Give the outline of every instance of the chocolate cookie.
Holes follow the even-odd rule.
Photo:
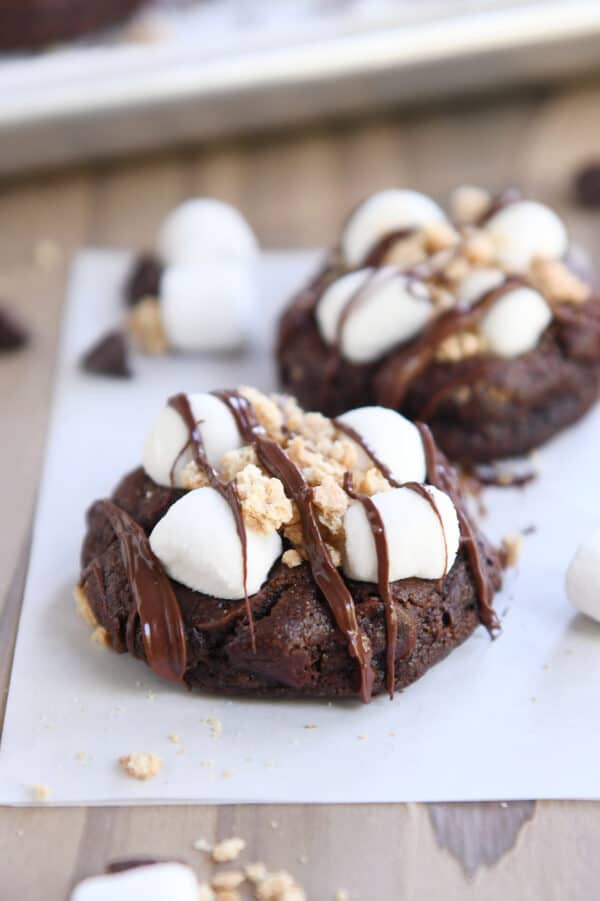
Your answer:
[[[560,219],[548,208],[507,193],[495,200],[474,188],[456,191],[452,220],[428,198],[408,191],[382,191],[357,208],[346,223],[339,248],[331,254],[322,271],[294,300],[281,320],[277,352],[281,382],[305,404],[332,416],[361,404],[383,404],[429,424],[440,446],[451,458],[472,464],[524,453],[538,446],[583,415],[597,399],[600,391],[600,298],[570,264],[568,236]]]
[[[498,627],[491,600],[500,583],[499,558],[466,515],[455,476],[424,427],[418,427],[388,409],[356,410],[338,422],[304,412],[289,398],[265,396],[246,389],[209,395],[176,395],[161,413],[146,442],[143,466],[124,477],[111,499],[97,501],[89,511],[77,600],[87,619],[116,651],[132,653],[166,678],[215,693],[270,696],[339,697],[360,695],[365,702],[375,693],[403,689],[465,640],[482,621],[492,633]]]
[[[143,0],[0,0],[0,50],[17,50],[32,49],[62,41],[70,40],[90,32],[111,26],[124,19],[142,4]]]

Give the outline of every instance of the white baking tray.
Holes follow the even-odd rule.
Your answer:
[[[34,55],[0,57],[0,173],[176,143],[180,143],[331,115],[337,115],[518,82],[555,80],[600,66],[600,0],[511,0],[394,0],[154,0],[131,24],[107,36]]]

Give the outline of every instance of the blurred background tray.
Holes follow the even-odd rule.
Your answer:
[[[544,83],[600,67],[600,2],[596,0],[511,0],[395,0],[156,0],[135,19],[115,33],[31,56],[0,56],[0,174],[163,146],[306,121],[444,97],[459,92],[504,88],[527,82]]]

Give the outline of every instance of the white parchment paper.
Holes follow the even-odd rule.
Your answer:
[[[106,380],[79,372],[78,355],[119,315],[119,291],[128,260],[122,253],[87,251],[77,258],[71,279],[50,433],[35,525],[34,541],[0,751],[0,803],[31,803],[31,785],[44,782],[50,789],[50,803],[249,802],[361,802],[600,797],[600,626],[574,614],[564,598],[564,570],[579,539],[600,523],[600,410],[543,449],[539,456],[540,478],[524,490],[492,489],[485,494],[490,513],[484,526],[493,537],[531,527],[518,570],[507,575],[505,588],[496,603],[503,620],[504,634],[491,644],[484,629],[392,702],[383,696],[367,706],[356,703],[281,702],[220,700],[162,683],[142,663],[95,646],[74,608],[71,593],[77,578],[84,511],[93,499],[108,494],[124,472],[138,463],[147,426],[170,393],[252,383],[266,390],[275,384],[270,351],[275,313],[315,264],[315,253],[266,254],[261,265],[265,315],[253,351],[241,356],[136,360],[137,377],[130,382]],[[165,762],[153,781],[137,782],[122,774],[116,758],[135,750],[157,752]],[[214,736],[209,719],[222,723],[222,735]]]

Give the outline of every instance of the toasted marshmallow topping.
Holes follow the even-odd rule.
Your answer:
[[[169,264],[195,265],[220,261],[224,263],[238,262],[247,264],[254,262],[258,254],[258,245],[255,237],[247,222],[235,207],[215,199],[198,197],[187,200],[170,213],[165,220],[159,233],[158,249],[164,263]]]
[[[229,350],[239,347],[248,337],[256,304],[256,286],[255,279],[246,266],[235,263],[213,262],[204,261],[192,266],[188,264],[167,266],[161,278],[160,293],[160,309],[163,326],[170,346],[175,349],[188,351]]]
[[[460,529],[454,505],[447,495],[432,486],[425,486],[433,504],[409,487],[398,488],[372,496],[384,526],[388,552],[390,581],[409,578],[440,579],[448,573],[456,558],[460,540]],[[345,516],[345,549],[343,567],[347,577],[361,581],[378,583],[378,560],[375,542],[365,509],[359,502],[352,502]]]
[[[341,243],[342,255],[349,266],[356,266],[361,264],[375,245],[389,234],[406,229],[419,228],[434,222],[444,221],[446,217],[442,209],[428,196],[412,190],[388,189],[372,195],[359,205],[348,221],[342,234]]]
[[[569,566],[566,577],[566,589],[568,598],[572,606],[594,620],[600,623],[600,530],[597,530],[582,542],[578,549]]]
[[[531,201],[517,201],[502,208],[491,217],[484,226],[484,230],[493,242],[497,259],[500,265],[510,273],[525,273],[536,257],[555,259],[563,257],[568,247],[568,234],[562,221],[554,211],[542,204]]]
[[[490,351],[501,357],[515,357],[528,352],[536,346],[542,334],[552,320],[552,311],[542,296],[536,291],[526,287],[518,287],[503,294],[483,317],[481,321],[480,329]]]
[[[383,267],[377,270],[363,269],[344,276],[332,283],[325,291],[317,304],[316,319],[322,337],[329,344],[338,344],[343,357],[353,363],[367,363],[378,359],[395,346],[409,340],[417,334],[433,316],[433,309],[427,288],[423,283],[407,277],[394,267]]]
[[[170,486],[172,469],[174,478],[173,483],[175,487],[184,487],[181,476],[183,470],[193,459],[193,451],[189,445],[189,435],[185,424],[176,410],[167,405],[161,412],[155,421],[146,440],[143,453],[143,466],[149,476],[159,485]],[[242,443],[238,429],[233,416],[225,404],[211,394],[189,394],[189,401],[203,441],[208,461],[213,467],[218,468],[225,454],[241,447]]]
[[[194,590],[223,599],[240,599],[244,598],[243,549],[232,510],[223,496],[211,487],[204,487],[189,492],[173,504],[151,533],[150,542],[152,549],[171,578]],[[273,564],[282,553],[282,540],[276,531],[266,535],[246,526],[247,576],[246,585],[249,596],[256,593],[265,581]]]
[[[426,458],[420,433],[415,425],[399,413],[391,409],[378,406],[356,408],[338,417],[337,421],[343,426],[348,427],[360,437],[362,444],[359,448],[358,466],[365,468],[370,464],[365,449],[371,450],[376,462],[384,466],[393,480],[400,483],[411,481],[423,483],[426,477]]]
[[[167,901],[198,901],[198,885],[195,874],[190,867],[174,862],[169,862],[137,867],[117,873],[88,878],[75,887],[71,895],[71,901]]]

